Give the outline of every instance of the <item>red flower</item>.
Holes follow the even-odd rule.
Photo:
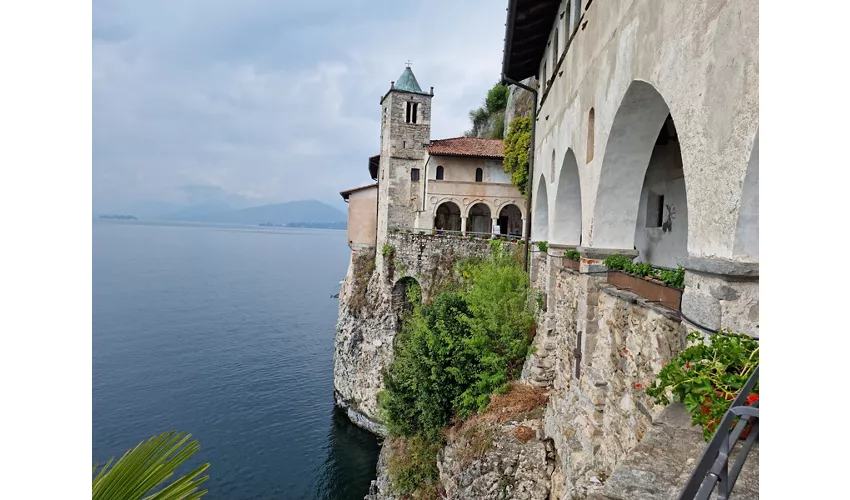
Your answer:
[[[637,388],[641,388],[643,387],[642,384],[638,383],[636,383],[635,386]]]
[[[746,401],[748,405],[751,405],[759,399],[759,395],[757,394],[752,394],[748,396]]]
[[[690,363],[688,362],[686,362],[685,367],[685,369],[690,369]]]

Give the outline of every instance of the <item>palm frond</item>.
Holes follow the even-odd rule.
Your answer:
[[[184,500],[200,498],[207,490],[198,491],[199,486],[208,479],[208,475],[200,476],[209,467],[208,463],[202,465],[156,492],[151,492],[173,476],[177,468],[201,448],[196,440],[189,441],[191,435],[173,431],[152,437],[128,451],[113,465],[113,457],[104,465],[93,479],[92,486],[92,500]],[[99,468],[97,462],[93,467],[92,474]]]

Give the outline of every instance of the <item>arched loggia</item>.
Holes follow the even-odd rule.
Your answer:
[[[568,149],[563,158],[554,202],[551,235],[552,242],[563,245],[580,245],[581,241],[582,216],[581,197],[581,191],[577,161],[573,149]]]
[[[758,262],[759,258],[759,135],[757,131],[755,138],[743,183],[741,201],[736,227],[734,246],[734,257],[749,261]]]
[[[541,177],[538,183],[538,187],[533,200],[532,232],[531,239],[537,241],[547,241],[549,236],[548,211],[548,198],[545,178]]]
[[[653,86],[644,81],[633,81],[626,91],[612,124],[602,161],[589,245],[597,248],[639,250],[638,260],[649,261],[662,266],[675,267],[687,254],[687,205],[684,174],[677,133],[667,103]]]

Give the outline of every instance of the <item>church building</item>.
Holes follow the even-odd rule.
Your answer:
[[[349,203],[348,226],[349,245],[354,249],[377,245],[386,240],[387,232],[395,230],[408,230],[465,234],[496,234],[524,237],[525,217],[524,199],[503,168],[503,141],[495,139],[464,137],[432,140],[430,136],[432,87],[428,93],[421,89],[409,65],[381,99],[381,146],[379,154],[368,159],[369,176],[376,182],[340,192],[341,196]]]

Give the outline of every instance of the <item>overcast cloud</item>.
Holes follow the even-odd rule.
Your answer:
[[[497,0],[408,2],[376,0],[321,1],[241,0],[95,0],[93,4],[93,203],[95,212],[130,210],[136,203],[151,200],[179,204],[214,199],[255,204],[312,198],[342,206],[338,191],[369,182],[366,159],[379,151],[380,97],[401,73],[408,58],[423,90],[434,86],[431,138],[456,137],[469,127],[467,112],[480,104],[487,90],[499,77],[503,41],[506,3]]]

